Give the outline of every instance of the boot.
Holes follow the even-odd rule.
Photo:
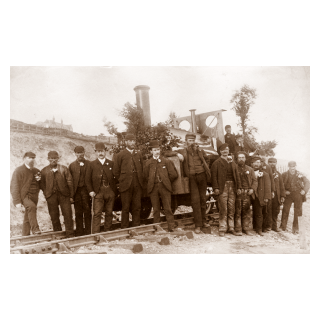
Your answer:
[[[225,236],[225,232],[220,231],[219,234],[220,237],[224,237]]]
[[[200,227],[196,227],[194,232],[197,234],[200,234],[201,232],[201,231]]]
[[[271,229],[276,232],[280,232],[281,230],[276,226]]]
[[[256,231],[258,235],[263,236],[262,230],[258,230]]]
[[[247,235],[252,236],[253,235],[252,231],[248,230],[243,230],[243,233]]]
[[[234,231],[233,235],[238,236],[242,236],[242,232],[240,231]]]

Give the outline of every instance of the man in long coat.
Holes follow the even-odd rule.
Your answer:
[[[83,146],[77,146],[74,150],[75,155],[77,159],[69,165],[69,170],[72,176],[73,180],[73,199],[75,211],[75,216],[76,228],[75,235],[80,236],[87,235],[91,233],[91,202],[89,194],[85,182],[85,175],[89,165],[89,161],[84,158],[85,151]]]
[[[41,178],[40,187],[46,199],[49,213],[51,218],[54,231],[62,231],[61,225],[59,217],[60,216],[59,207],[60,206],[64,219],[65,228],[67,237],[74,237],[74,231],[72,215],[71,202],[74,190],[73,185],[73,180],[69,170],[66,166],[58,164],[59,158],[59,154],[55,151],[50,151],[48,154],[48,160],[50,164],[41,170]]]
[[[245,164],[247,154],[243,151],[239,151],[236,155],[237,162],[238,166],[238,170],[241,182],[242,189],[241,190],[241,194],[236,196],[235,219],[235,231],[241,233],[241,231],[249,235],[250,235],[251,226],[252,222],[252,210],[250,209],[251,203],[251,196],[254,200],[256,191],[258,186],[258,182],[253,169]]]
[[[215,194],[219,196],[218,198],[219,210],[219,235],[224,236],[227,231],[235,235],[240,236],[243,234],[240,231],[236,232],[234,228],[235,202],[236,198],[236,194],[240,195],[242,187],[241,181],[238,170],[238,167],[233,160],[231,156],[228,156],[229,152],[228,144],[225,143],[220,146],[221,157],[214,162],[211,167],[212,187]]]
[[[278,229],[277,222],[278,217],[280,210],[280,205],[284,202],[286,194],[285,195],[285,190],[281,173],[277,171],[276,167],[277,163],[277,159],[275,158],[269,158],[268,161],[273,173],[273,178],[275,187],[274,192],[274,196],[272,200],[272,230],[276,232],[277,232],[281,231]]]
[[[237,144],[235,135],[231,133],[231,127],[230,125],[226,125],[225,128],[226,133],[225,136],[225,143],[229,144],[228,145],[230,154],[233,154],[234,156],[236,149],[235,151]]]
[[[95,144],[95,151],[97,158],[96,160],[90,162],[87,171],[86,170],[85,182],[89,193],[92,198],[93,204],[92,231],[92,233],[99,233],[100,229],[102,212],[105,212],[105,216],[104,231],[111,231],[113,215],[113,209],[115,198],[117,193],[116,180],[113,173],[114,162],[106,158],[106,146],[101,142]]]
[[[122,208],[121,223],[121,228],[129,228],[129,212],[131,207],[132,221],[132,227],[139,226],[140,224],[141,201],[143,184],[143,160],[141,152],[135,149],[136,140],[133,134],[127,134],[125,137],[126,148],[117,154],[114,159],[114,175],[119,182],[119,191],[121,195]]]
[[[153,155],[153,157],[147,161],[145,165],[143,170],[144,174],[144,180],[147,181],[147,188],[148,196],[150,197],[153,208],[154,223],[160,222],[160,198],[161,198],[166,218],[168,224],[168,228],[169,232],[174,230],[175,226],[173,214],[171,208],[171,201],[172,187],[171,183],[178,178],[178,173],[172,161],[171,161],[160,155],[160,147],[158,141],[151,141],[149,146]]]
[[[205,151],[200,149],[198,145],[195,142],[196,135],[193,133],[186,133],[185,139],[187,144],[186,148],[177,150],[183,157],[183,169],[184,173],[189,179],[190,194],[191,198],[191,203],[193,210],[193,214],[195,225],[195,233],[201,233],[201,227],[207,227],[211,226],[206,222],[206,199],[207,183],[211,178],[210,170],[208,166],[210,161]]]
[[[286,231],[287,224],[290,208],[293,202],[294,204],[294,218],[293,222],[292,231],[295,235],[299,233],[298,217],[302,215],[302,203],[306,201],[306,195],[310,188],[310,181],[300,172],[296,170],[296,162],[291,160],[288,164],[289,170],[283,173],[282,177],[285,189],[286,195],[282,212],[282,216],[280,228],[284,231]]]
[[[40,171],[36,168],[34,166],[36,155],[32,152],[26,152],[23,158],[24,164],[16,168],[12,176],[10,188],[13,204],[23,212],[24,210],[24,218],[22,228],[22,236],[26,236],[30,235],[30,228],[33,234],[41,234],[37,220],[37,206],[39,193],[40,189],[39,184],[41,177]]]

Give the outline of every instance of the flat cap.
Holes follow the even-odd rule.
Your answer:
[[[124,136],[126,137],[123,139],[128,140],[134,140],[135,142],[136,139],[134,135],[132,134],[128,134]]]
[[[57,151],[50,151],[48,154],[48,158],[55,159],[55,158],[59,158],[59,155]]]
[[[226,125],[225,128],[225,129],[230,128],[232,127],[230,125]]]
[[[277,162],[277,159],[272,157],[268,159],[268,162]]]
[[[189,132],[191,133],[187,133],[185,136],[186,141],[188,139],[196,139],[196,134]]]
[[[95,150],[97,151],[101,150],[105,150],[106,148],[104,144],[105,143],[99,142],[95,144]]]
[[[37,156],[32,152],[26,152],[23,157],[23,158],[27,157],[31,158],[35,158]]]
[[[159,144],[158,140],[154,140],[150,141],[149,147],[152,148],[159,148],[160,147]]]
[[[293,167],[296,166],[296,162],[294,161],[289,161],[288,164],[289,167]]]
[[[74,150],[75,153],[83,153],[85,151],[83,146],[76,146]]]
[[[222,144],[221,144],[219,148],[219,151],[222,151],[226,149],[227,148],[229,148],[229,145],[226,143]]]
[[[261,157],[258,155],[254,155],[253,157],[252,155],[251,161],[253,162],[259,160],[261,161]]]

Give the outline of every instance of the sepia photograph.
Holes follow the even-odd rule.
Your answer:
[[[44,67],[10,66],[10,254],[310,254],[310,66],[236,67],[209,66],[145,67],[89,66],[85,67],[51,66]]]

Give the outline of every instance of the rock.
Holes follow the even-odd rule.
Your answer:
[[[164,239],[163,237],[159,243],[161,245],[170,245],[170,241],[168,237],[165,237]]]

